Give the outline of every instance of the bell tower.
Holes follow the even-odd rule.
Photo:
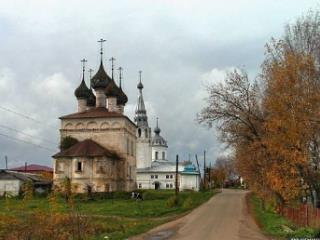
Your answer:
[[[151,159],[152,155],[151,148],[151,129],[148,125],[148,119],[146,110],[143,98],[142,90],[144,86],[143,85],[141,79],[141,77],[142,71],[139,71],[139,82],[137,86],[139,93],[137,103],[134,120],[137,126],[137,130],[136,134],[137,138],[137,145],[136,154],[137,164],[137,168],[146,168],[151,167]]]

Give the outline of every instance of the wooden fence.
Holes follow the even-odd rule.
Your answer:
[[[303,204],[296,208],[286,207],[283,210],[283,215],[294,223],[300,226],[309,226],[315,228],[320,228],[320,208],[315,208],[312,206],[307,204]]]

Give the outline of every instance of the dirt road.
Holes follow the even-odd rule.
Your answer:
[[[167,223],[156,228],[143,235],[133,238],[135,240],[141,239],[146,240],[160,240],[164,239],[181,240],[240,240],[246,240],[250,239],[261,240],[269,239],[263,235],[248,212],[245,200],[246,191],[225,189],[223,191],[209,200],[209,201],[185,216],[172,222]]]

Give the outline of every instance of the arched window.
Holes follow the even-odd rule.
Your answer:
[[[162,152],[162,159],[165,160],[165,152]]]
[[[141,137],[141,129],[139,127],[138,132],[138,137]]]
[[[155,155],[155,160],[158,160],[158,152],[156,150]]]

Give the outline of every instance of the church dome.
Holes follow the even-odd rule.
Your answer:
[[[159,146],[168,147],[167,144],[166,140],[161,136],[160,135],[161,130],[158,125],[158,118],[157,120],[157,124],[155,129],[154,130],[155,135],[152,139],[152,146]]]
[[[117,97],[117,99],[120,95],[120,89],[116,84],[112,78],[110,82],[108,85],[107,85],[105,93],[107,97]]]
[[[138,89],[141,90],[142,90],[144,86],[143,85],[141,81],[140,81],[137,86]]]
[[[89,91],[90,91],[86,84],[84,80],[84,78],[83,78],[80,84],[76,89],[74,93],[77,99],[87,99],[89,96]]]
[[[120,105],[124,105],[128,102],[128,98],[127,96],[123,91],[121,87],[120,88],[120,94],[117,99],[117,104]]]
[[[104,69],[102,61],[101,61],[99,69],[96,74],[92,77],[91,82],[91,84],[94,89],[105,88],[106,88],[111,81],[111,79],[107,74]]]
[[[94,107],[96,104],[96,97],[93,92],[92,89],[89,89],[89,95],[87,101],[87,106],[92,107]]]

